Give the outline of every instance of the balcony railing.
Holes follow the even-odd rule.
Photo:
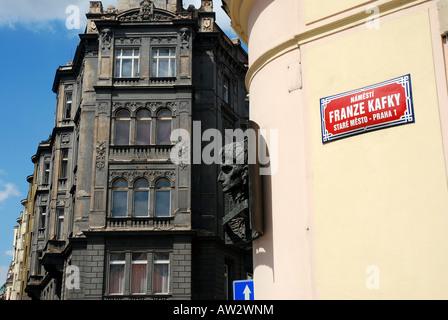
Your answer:
[[[152,217],[142,218],[129,217],[125,218],[107,218],[107,228],[112,229],[142,229],[160,231],[166,230],[170,230],[174,228],[174,224],[173,223],[174,217]]]
[[[150,146],[111,146],[109,153],[111,160],[127,160],[128,158],[137,159],[144,159],[165,160],[169,160],[172,146],[162,145],[164,146],[156,145],[152,145]]]

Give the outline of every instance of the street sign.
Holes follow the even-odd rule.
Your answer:
[[[234,300],[254,300],[254,285],[253,280],[243,280],[239,281],[234,281],[233,284],[233,290]]]
[[[415,122],[412,93],[411,80],[410,74],[349,92],[335,95],[320,99],[321,111],[322,133],[322,142],[325,143],[342,138],[379,129]]]

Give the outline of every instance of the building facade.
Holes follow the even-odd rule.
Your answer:
[[[448,196],[447,181],[448,155],[447,34],[447,1],[408,0],[404,1],[326,0],[223,0],[223,4],[232,21],[233,28],[248,46],[249,66],[246,83],[250,96],[250,119],[268,132],[275,129],[278,133],[278,143],[265,134],[271,154],[276,153],[277,170],[264,179],[265,235],[253,242],[254,264],[254,287],[256,299],[446,299],[448,256]],[[407,109],[399,118],[393,118],[400,107]],[[282,112],[271,112],[274,105]]]
[[[57,96],[54,128],[48,140],[42,141],[32,159],[35,164],[33,211],[33,229],[30,247],[26,293],[32,299],[230,299],[232,280],[246,279],[252,272],[251,251],[225,244],[222,223],[224,198],[218,181],[219,165],[185,161],[184,153],[197,147],[202,148],[202,134],[211,128],[220,130],[247,127],[247,107],[244,80],[247,69],[247,55],[237,40],[230,40],[216,24],[212,1],[201,1],[201,8],[182,8],[182,1],[172,0],[119,0],[116,8],[112,6],[105,9],[99,1],[91,1],[86,30],[80,37],[80,41],[73,61],[57,69],[53,90]],[[176,132],[198,135],[200,139],[183,140]]]

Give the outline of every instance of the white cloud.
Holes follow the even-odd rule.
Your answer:
[[[66,13],[67,8],[73,5],[79,7],[81,31],[84,29],[86,21],[85,15],[89,10],[89,6],[90,0],[0,0],[0,26],[13,28],[18,24],[34,28],[41,29],[48,28],[52,30],[51,21],[65,21],[70,16],[71,12]],[[230,27],[230,20],[221,7],[221,0],[214,0],[214,9],[216,13],[218,25],[231,37],[237,36]],[[202,0],[183,0],[183,5],[186,9],[191,3],[198,9]],[[104,9],[111,5],[117,6],[118,0],[102,0]]]
[[[13,256],[14,255],[14,251],[13,250],[9,250],[4,253],[9,256]]]
[[[9,198],[15,196],[19,196],[21,195],[16,186],[12,183],[4,183],[4,182],[0,180],[0,203],[4,202],[5,201]]]

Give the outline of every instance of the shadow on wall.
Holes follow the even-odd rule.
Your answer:
[[[275,282],[274,263],[273,233],[272,230],[272,208],[271,165],[270,161],[260,167],[265,171],[265,175],[260,176],[261,190],[257,192],[260,198],[258,201],[262,215],[261,213],[263,235],[259,238],[253,241],[253,245],[254,273],[257,268],[267,268],[270,270],[272,277],[272,282]],[[259,135],[260,142],[256,144],[259,146],[264,146],[258,150],[267,154],[261,156],[266,159],[271,159],[270,156],[266,140],[262,135]],[[263,272],[262,275],[267,276],[267,272]]]

